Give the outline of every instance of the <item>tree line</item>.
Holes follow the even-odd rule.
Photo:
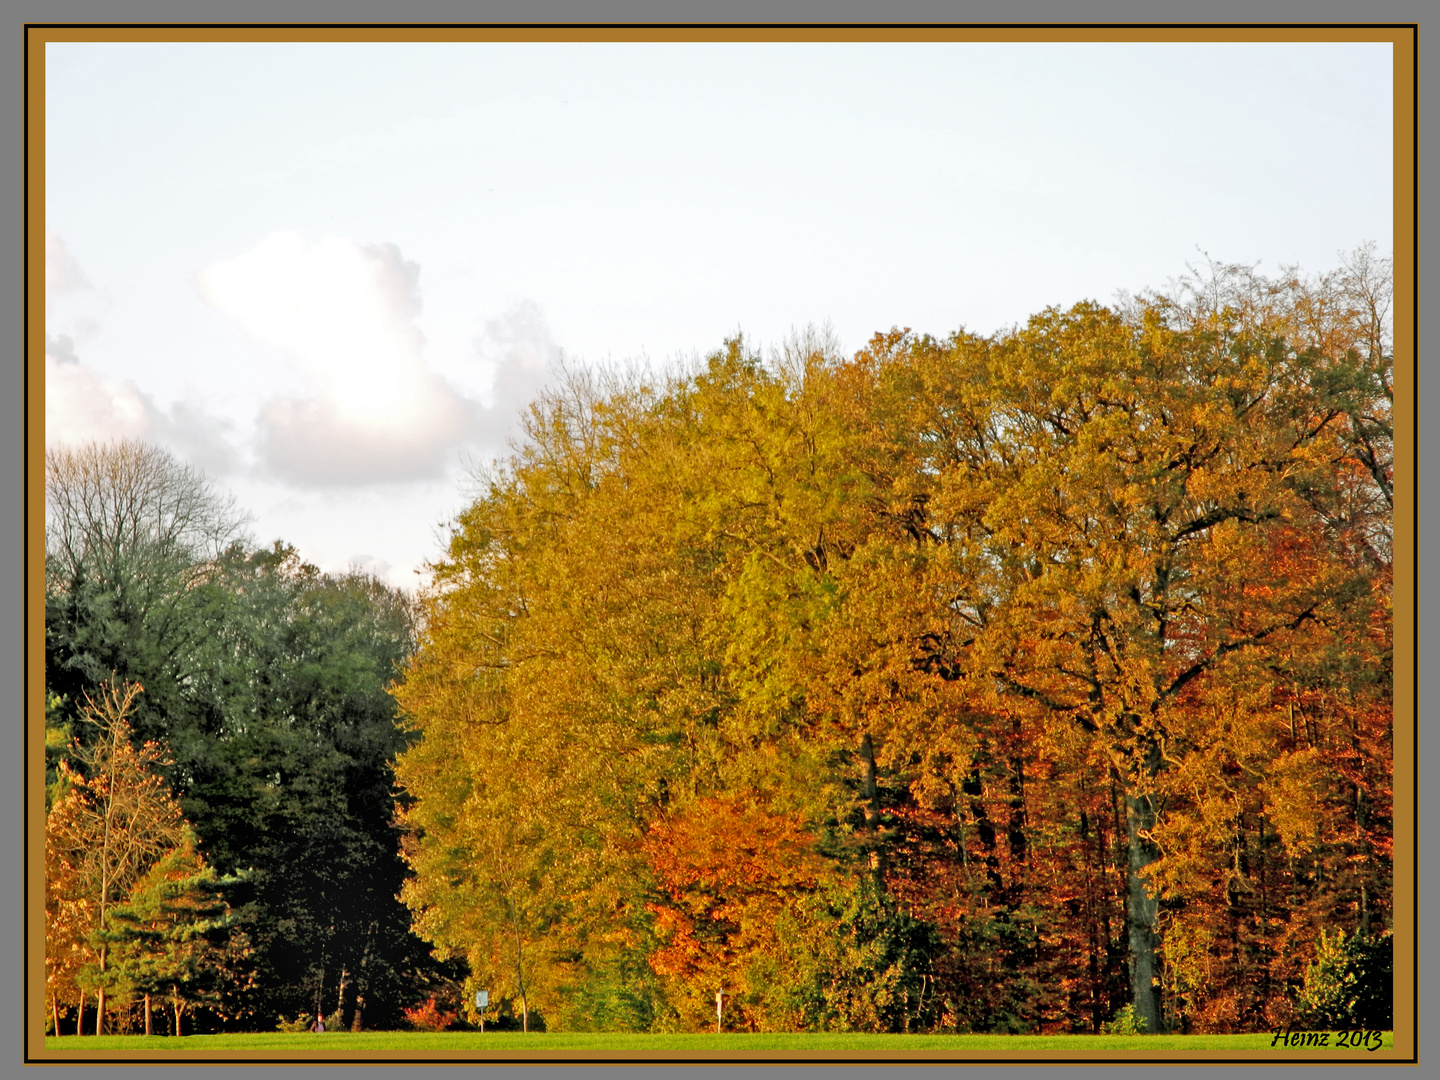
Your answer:
[[[513,456],[485,472],[417,600],[362,574],[323,575],[283,543],[254,548],[239,513],[196,472],[138,443],[54,451],[47,455],[47,985],[55,1030],[150,1030],[156,1002],[167,1030],[272,1029],[305,1012],[347,1027],[477,1022],[472,992],[491,991],[489,1019],[529,1029],[707,1030],[721,994],[727,1029],[921,1031],[1248,1031],[1298,1021],[1388,1026],[1391,877],[1392,371],[1388,263],[1365,248],[1319,278],[1217,266],[1164,292],[1051,310],[995,335],[887,333],[850,358],[812,332],[765,359],[737,338],[690,368],[661,375],[572,373],[532,403]]]
[[[849,359],[812,333],[765,360],[738,339],[681,374],[573,375],[531,405],[523,442],[457,521],[422,604],[418,647],[393,691],[416,738],[398,760],[414,927],[535,1023],[579,1029],[704,1030],[726,994],[725,1024],[738,1030],[1053,1031],[1261,1030],[1310,1013],[1328,977],[1366,988],[1348,999],[1371,1025],[1387,1020],[1390,895],[1392,396],[1387,264],[1364,248],[1327,276],[1265,278],[1244,267],[1216,267],[1163,293],[1050,310],[995,336],[882,333]]]
[[[151,1030],[151,1006],[165,1002],[166,1032],[274,1028],[281,1018],[316,1013],[347,1027],[394,1026],[407,1008],[454,976],[410,930],[409,913],[396,896],[405,873],[394,816],[393,760],[406,741],[386,689],[414,642],[411,600],[362,572],[324,575],[285,543],[258,548],[243,537],[245,518],[202,475],[158,448],[131,442],[52,449],[46,459],[47,986],[51,1029],[62,1033]]]

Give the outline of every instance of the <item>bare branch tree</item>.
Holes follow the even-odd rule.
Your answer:
[[[93,442],[74,448],[50,448],[46,454],[46,559],[67,579],[83,578],[112,587],[121,587],[146,568],[193,565],[216,555],[231,541],[239,538],[248,517],[235,508],[233,497],[220,495],[203,473],[176,460],[168,451],[134,441],[126,440],[108,443]]]

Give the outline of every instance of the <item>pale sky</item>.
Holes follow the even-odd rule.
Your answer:
[[[464,461],[502,454],[517,412],[557,365],[665,364],[713,350],[737,330],[765,350],[805,325],[829,323],[847,353],[894,325],[942,336],[961,327],[989,334],[1045,308],[1162,286],[1205,258],[1323,272],[1367,240],[1392,251],[1392,48],[1387,44],[748,44],[453,44],[48,44],[46,53],[47,443],[127,436],[159,443],[205,471],[252,513],[255,541],[286,540],[327,571],[360,564],[407,588],[440,549],[440,527],[464,505]]]

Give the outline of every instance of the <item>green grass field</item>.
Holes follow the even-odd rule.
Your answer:
[[[1272,1046],[1271,1034],[1163,1036],[1068,1036],[809,1034],[671,1034],[339,1032],[321,1035],[270,1033],[208,1035],[179,1038],[134,1036],[46,1036],[45,1057],[80,1059],[91,1057],[287,1059],[320,1060],[327,1058],[469,1060],[565,1059],[756,1060],[843,1058],[982,1060],[1052,1058],[1237,1058],[1279,1061],[1304,1057],[1328,1060],[1383,1060],[1393,1056],[1393,1039],[1387,1031],[1382,1049],[1336,1047],[1334,1033],[1327,1048]]]

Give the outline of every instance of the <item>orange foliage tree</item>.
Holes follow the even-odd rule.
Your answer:
[[[128,717],[141,687],[137,684],[104,683],[98,700],[87,697],[82,719],[96,729],[93,742],[73,744],[72,757],[84,767],[81,773],[62,760],[59,766],[65,792],[52,807],[46,818],[47,878],[47,962],[57,984],[52,986],[52,1007],[58,1028],[59,981],[73,977],[78,1010],[76,1032],[83,1021],[85,988],[90,985],[96,993],[96,1034],[104,1032],[107,993],[115,983],[106,928],[112,908],[126,899],[130,890],[155,863],[181,844],[186,829],[182,812],[157,771],[166,763],[161,747],[149,741],[137,749],[132,745]]]

